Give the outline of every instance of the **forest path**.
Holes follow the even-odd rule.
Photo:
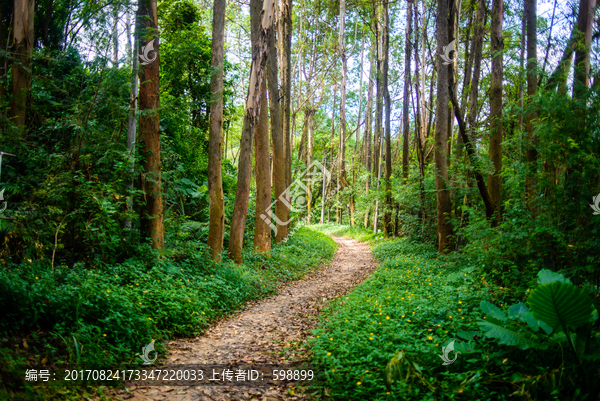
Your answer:
[[[181,339],[168,342],[170,350],[164,370],[179,364],[194,365],[196,369],[204,369],[205,378],[211,369],[207,365],[221,365],[221,370],[238,363],[250,365],[267,365],[285,369],[285,360],[302,359],[302,341],[317,324],[315,317],[329,300],[349,292],[352,288],[366,279],[376,266],[370,248],[365,244],[349,238],[333,237],[339,247],[331,264],[303,279],[282,287],[276,295],[247,305],[243,311],[235,316],[220,321],[201,336],[191,339]],[[127,383],[131,392],[121,392],[114,397],[137,401],[161,400],[186,401],[198,400],[205,401],[253,400],[272,401],[287,399],[298,400],[307,398],[303,394],[289,395],[294,382],[272,386],[243,386],[233,376],[234,385],[164,386],[137,386],[133,383]],[[300,349],[284,348],[292,344],[300,344]]]

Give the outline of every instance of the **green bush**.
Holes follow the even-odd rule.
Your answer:
[[[47,261],[37,261],[20,265],[9,264],[0,268],[0,307],[3,311],[3,318],[0,322],[0,335],[10,341],[2,346],[13,346],[27,340],[30,349],[26,353],[35,355],[36,363],[75,366],[94,365],[106,368],[125,362],[131,364],[142,363],[137,356],[142,346],[156,339],[199,335],[213,321],[238,309],[248,300],[261,298],[274,293],[279,283],[300,278],[306,273],[331,260],[336,250],[335,241],[323,234],[302,228],[285,244],[274,246],[270,256],[247,251],[244,264],[238,267],[228,260],[218,263],[212,262],[205,244],[181,241],[170,255],[162,258],[130,259],[118,264],[98,264],[89,268],[82,264],[50,267]],[[157,351],[162,351],[162,342],[157,342]]]

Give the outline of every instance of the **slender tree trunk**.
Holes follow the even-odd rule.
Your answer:
[[[591,43],[595,10],[596,6],[596,0],[580,0],[579,5],[579,12],[577,22],[577,35],[578,37],[575,56],[575,62],[573,88],[573,98],[579,99],[583,97],[585,90],[589,85],[590,55]]]
[[[523,74],[524,68],[525,50],[526,44],[527,22],[525,8],[524,9],[522,21],[520,41],[520,58],[519,81],[519,91],[518,95],[519,99],[519,108],[523,111],[524,101],[524,95]],[[523,130],[523,117],[524,113],[521,111],[519,114],[519,126],[520,130]]]
[[[411,79],[411,54],[412,50],[411,46],[412,28],[412,8],[409,1],[407,9],[407,22],[405,42],[405,55],[404,78],[403,107],[403,134],[402,173],[403,183],[406,183],[409,172],[409,132],[410,128],[409,113],[409,108],[410,94],[409,94]]]
[[[28,93],[31,82],[31,58],[33,53],[34,39],[34,18],[35,0],[14,0],[13,25],[13,50],[15,54],[14,60],[12,64],[12,99],[10,111],[10,116],[14,125],[22,132],[25,130],[27,102]]]
[[[314,178],[312,169],[313,157],[314,133],[314,115],[316,111],[315,109],[311,108],[310,113],[308,128],[307,160],[308,168],[306,177],[308,182],[306,183],[307,189],[307,218],[306,220],[309,225],[311,222],[311,217],[312,209],[311,211],[312,202],[313,178]]]
[[[446,252],[451,248],[450,240],[453,230],[450,222],[451,212],[451,203],[448,185],[447,146],[448,137],[449,87],[449,67],[443,64],[443,60],[437,56],[437,90],[435,142],[435,176],[437,197],[438,252]],[[437,7],[437,21],[436,26],[437,48],[436,54],[444,54],[444,46],[448,45],[449,21],[449,3],[453,0],[439,0]]]
[[[364,148],[365,166],[367,173],[371,172],[372,150],[372,134],[373,106],[374,79],[375,75],[375,48],[373,43],[371,47],[370,62],[369,82],[366,108],[365,125],[364,136],[365,134]],[[370,175],[368,173],[366,182],[366,193],[369,194],[370,179]]]
[[[259,120],[261,105],[260,100],[262,84],[264,79],[268,56],[268,38],[271,33],[275,4],[274,0],[264,0],[263,5],[264,12],[260,14],[262,21],[257,17],[257,7],[251,7],[252,25],[256,27],[259,32],[258,38],[253,47],[249,86],[245,109],[245,114],[240,147],[241,147],[238,165],[238,180],[230,233],[229,252],[233,261],[239,265],[242,261],[243,239],[248,207],[251,175],[252,147],[254,129]]]
[[[159,50],[157,0],[139,0],[138,7],[138,18],[143,28],[141,32],[140,46],[147,46],[152,42],[157,55],[154,61],[149,63],[141,63],[140,72],[139,107],[140,111],[139,126],[139,133],[143,143],[143,148],[141,152],[144,157],[143,165],[144,173],[142,180],[142,188],[146,202],[145,212],[142,217],[142,233],[147,237],[152,239],[152,248],[157,249],[164,249],[164,216],[161,177],[161,162],[160,157],[161,153],[159,115],[159,81],[160,77],[159,70]]]
[[[223,138],[222,131],[223,121],[224,57],[225,19],[226,0],[214,0],[212,34],[211,57],[211,66],[212,72],[210,88],[211,95],[209,129],[208,189],[209,201],[209,228],[207,245],[211,248],[212,258],[216,260],[221,257],[223,250],[224,226],[224,196],[222,182],[222,164]]]
[[[385,189],[386,193],[385,200],[384,226],[384,230],[387,236],[393,235],[392,214],[393,207],[391,189],[392,160],[391,143],[391,102],[388,85],[389,49],[389,3],[386,1],[383,8],[383,34],[382,47],[383,57],[382,76],[385,105],[385,144],[386,148],[385,153]]]
[[[127,25],[128,47],[129,56],[132,66],[132,71],[130,85],[131,86],[130,93],[128,125],[127,144],[127,149],[130,156],[128,161],[131,165],[130,173],[131,177],[128,181],[127,185],[130,197],[127,202],[129,214],[123,223],[123,228],[131,228],[131,216],[133,205],[132,193],[134,186],[135,149],[137,120],[138,82],[139,58],[136,53],[139,45],[139,35],[140,29],[139,22],[137,22],[134,31],[134,42],[132,47],[130,27],[129,14],[127,14]]]
[[[338,42],[339,54],[342,64],[341,84],[340,119],[340,133],[339,156],[339,164],[338,168],[339,178],[339,185],[345,188],[349,186],[346,179],[345,141],[346,125],[346,117],[345,113],[346,103],[346,86],[347,64],[345,49],[345,23],[346,5],[345,0],[340,0],[340,24]]]
[[[113,51],[113,66],[118,67],[118,59],[119,61],[118,52],[119,43],[118,38],[118,8],[119,4],[114,2],[113,7],[113,20],[114,18],[113,25],[112,39]]]
[[[503,126],[502,119],[503,79],[503,52],[504,46],[502,30],[503,14],[503,0],[493,0],[492,14],[491,33],[492,69],[491,73],[490,94],[490,127],[491,135],[489,149],[490,158],[494,166],[494,174],[489,179],[490,196],[495,209],[495,215],[493,221],[493,225],[499,224],[501,216],[501,185],[502,153]]]
[[[467,118],[468,129],[473,135],[478,114],[478,101],[479,85],[481,70],[481,66],[483,43],[484,28],[486,23],[486,9],[485,0],[479,0],[478,5],[476,21],[474,32],[472,48],[473,56],[473,75],[471,83],[471,93],[469,97],[469,108]]]
[[[256,151],[255,155],[256,187],[256,203],[255,224],[254,247],[258,252],[269,252],[271,248],[271,163],[270,159],[268,105],[265,86],[267,82],[263,81],[263,86],[261,90],[261,106],[260,115],[255,132],[255,147]]]
[[[425,112],[423,104],[424,94],[420,91],[426,89],[421,85],[424,85],[424,78],[425,72],[423,69],[423,74],[420,74],[419,47],[419,35],[424,39],[424,35],[419,31],[418,20],[417,5],[415,1],[414,5],[415,31],[415,66],[416,100],[416,120],[415,141],[417,149],[417,156],[419,167],[419,180],[420,206],[419,217],[422,223],[421,228],[423,233],[426,219],[426,198],[424,185],[425,173],[424,153],[425,147]],[[405,146],[408,148],[408,142]]]
[[[281,86],[282,98],[283,126],[283,135],[285,139],[285,167],[286,173],[285,188],[289,187],[292,183],[291,166],[292,149],[291,136],[291,76],[292,71],[291,60],[291,46],[293,29],[292,28],[292,8],[293,4],[292,0],[282,0],[281,7],[281,11],[282,35],[281,40],[282,44],[281,61],[281,68],[282,82]],[[289,209],[286,208],[285,222],[289,220]]]
[[[321,207],[320,224],[324,224],[325,211],[326,195],[326,189],[329,184],[328,180],[330,179],[331,175],[327,176],[330,178],[328,178],[327,179],[325,175],[323,175],[322,192]],[[326,169],[327,163],[327,158],[326,154],[323,158],[323,165]]]
[[[289,213],[285,202],[281,201],[280,196],[285,196],[286,178],[285,141],[283,135],[279,100],[278,79],[278,64],[277,49],[275,37],[275,29],[272,29],[268,41],[268,51],[269,55],[267,72],[268,76],[268,86],[270,102],[271,128],[271,133],[273,153],[273,179],[275,199],[279,199],[275,204],[275,213],[277,225],[277,229],[274,242],[278,243],[287,237],[287,222],[286,217]]]
[[[537,90],[537,0],[525,0],[525,7],[524,11],[527,28],[527,87],[528,103],[531,104]],[[536,110],[529,110],[526,115],[527,147],[527,153],[528,173],[526,179],[526,190],[527,200],[534,215],[537,215],[537,170],[536,166],[537,160],[537,139],[534,133],[534,128],[533,121],[537,116]]]

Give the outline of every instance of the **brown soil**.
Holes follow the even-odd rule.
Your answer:
[[[247,304],[245,309],[235,316],[220,321],[199,337],[191,339],[179,339],[168,343],[170,350],[165,367],[181,364],[212,365],[218,364],[223,365],[240,363],[262,365],[266,364],[281,366],[292,361],[306,360],[309,351],[304,348],[304,340],[317,323],[315,317],[330,300],[345,294],[368,277],[376,266],[368,246],[352,239],[334,237],[339,247],[334,259],[330,265],[303,279],[282,287],[277,295],[257,302]],[[127,399],[136,401],[157,400],[189,401],[194,400],[220,401],[229,400],[307,400],[309,396],[301,393],[302,389],[294,388],[294,383],[286,383],[269,387],[235,385],[223,386],[136,386],[133,382],[128,384],[128,388],[114,395],[115,399]]]

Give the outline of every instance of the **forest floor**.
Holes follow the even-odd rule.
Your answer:
[[[330,300],[345,294],[368,277],[376,266],[369,246],[354,239],[334,237],[338,245],[338,250],[331,264],[307,277],[280,288],[277,295],[254,303],[247,304],[245,309],[236,316],[219,321],[199,338],[169,341],[169,355],[163,363],[163,369],[172,368],[176,365],[194,365],[198,370],[215,364],[223,368],[241,363],[252,366],[267,366],[283,368],[291,363],[305,362],[310,352],[303,346],[303,342],[317,323],[316,316]],[[274,386],[243,386],[234,379],[235,385],[168,386],[142,386],[130,381],[126,388],[113,395],[115,400],[126,399],[136,401],[159,400],[187,401],[196,400],[255,400],[272,401],[285,399],[298,400],[310,398],[303,388],[294,388],[294,381]]]

